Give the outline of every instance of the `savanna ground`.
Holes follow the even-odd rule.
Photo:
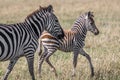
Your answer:
[[[98,36],[94,36],[92,33],[88,32],[87,37],[85,42],[86,44],[85,48],[84,48],[87,53],[91,56],[95,71],[95,76],[92,78],[90,78],[90,70],[88,62],[84,56],[79,55],[78,60],[78,64],[76,70],[76,76],[73,78],[71,77],[73,65],[72,67],[72,53],[66,53],[59,51],[58,51],[52,56],[51,57],[51,61],[54,65],[56,68],[58,75],[58,80],[120,80],[120,1],[118,0],[65,0],[15,0],[0,0],[0,23],[10,24],[12,23],[16,23],[24,21],[25,17],[29,14],[35,10],[39,8],[39,5],[44,6],[51,4],[53,5],[55,14],[57,15],[61,24],[64,29],[70,29],[73,23],[79,16],[79,15],[88,11],[93,11],[95,16],[94,18],[97,26],[100,31],[100,33]],[[31,80],[31,78],[28,71],[27,63],[25,58],[21,58],[17,63],[9,76],[8,80]],[[44,62],[42,69],[42,78],[41,80],[56,80],[56,79],[53,72],[51,72],[50,67],[45,63]],[[8,64],[8,60],[7,62],[0,62],[0,79],[2,78],[6,70]],[[34,62],[35,68],[35,75],[37,79],[38,80],[40,80],[38,76],[38,55],[36,52],[35,59],[35,64]]]

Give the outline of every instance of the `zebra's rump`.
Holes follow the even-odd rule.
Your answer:
[[[41,39],[42,43],[42,45],[43,45],[48,48],[52,48],[50,47],[54,48],[58,48],[59,47],[59,43],[57,39],[51,36],[47,35],[47,38],[46,36],[42,37],[42,41]],[[48,37],[49,37],[49,38],[48,39]]]

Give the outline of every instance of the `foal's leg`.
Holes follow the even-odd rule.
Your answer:
[[[82,49],[80,49],[80,54],[84,56],[88,59],[90,67],[91,73],[92,78],[94,75],[94,68],[91,61],[91,57]]]
[[[48,64],[52,69],[55,74],[56,78],[58,76],[55,68],[49,60],[50,56],[57,50],[55,49],[48,49],[48,53],[46,57],[45,56],[46,60],[46,61]]]
[[[40,56],[42,52],[42,44],[41,39],[38,40],[39,44],[38,47],[36,51],[38,54]]]
[[[39,73],[39,77],[41,77],[41,68],[44,60],[47,54],[47,50],[44,46],[44,52],[42,53],[40,58],[39,59],[38,69]]]
[[[76,74],[74,73],[77,71],[75,71],[77,64],[77,60],[79,52],[79,50],[74,50],[73,55],[74,55],[73,60],[73,71],[72,76],[73,78]]]

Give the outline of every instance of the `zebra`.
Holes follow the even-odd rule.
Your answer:
[[[35,80],[34,71],[34,54],[38,46],[38,40],[44,30],[48,31],[49,33],[59,39],[62,39],[64,37],[64,33],[58,20],[58,19],[53,12],[53,8],[52,5],[48,5],[47,7],[41,7],[40,5],[40,8],[36,10],[32,13],[26,17],[24,22],[13,24],[0,24],[0,61],[10,61],[8,66],[7,69],[6,73],[4,75],[3,80],[7,80],[8,76],[12,70],[14,66],[20,57],[25,57],[27,61],[29,70],[32,80]]]
[[[85,42],[84,42],[86,37],[87,31],[91,31],[94,35],[98,35],[99,33],[99,31],[96,26],[93,18],[94,17],[93,12],[89,12],[91,11],[87,12],[83,13],[85,14],[80,15],[80,16],[74,23],[72,28],[70,29],[72,30],[64,30],[65,36],[63,39],[58,39],[53,36],[47,32],[44,32],[44,34],[42,34],[39,40],[39,50],[38,48],[39,56],[40,56],[39,59],[38,70],[39,68],[39,76],[41,76],[41,69],[43,61],[45,60],[49,65],[52,69],[55,74],[56,77],[57,75],[57,73],[55,68],[51,63],[49,60],[50,56],[55,52],[58,50],[60,50],[66,52],[73,52],[73,69],[72,76],[75,76],[75,71],[76,73],[75,68],[76,68],[78,55],[79,53],[87,58],[89,62],[91,71],[91,76],[94,76],[94,68],[91,61],[91,57],[83,50],[84,45],[85,47]],[[42,48],[41,50],[42,45],[44,50],[43,54],[41,54],[42,52]]]

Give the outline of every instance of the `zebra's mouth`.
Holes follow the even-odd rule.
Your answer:
[[[98,35],[99,33],[98,29],[97,31],[94,32],[94,35]]]

